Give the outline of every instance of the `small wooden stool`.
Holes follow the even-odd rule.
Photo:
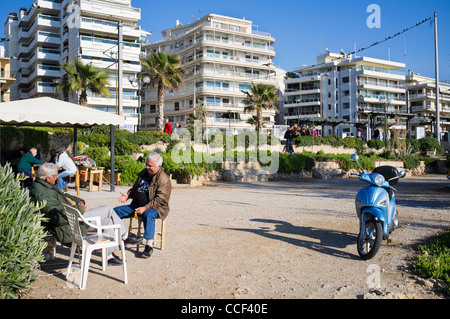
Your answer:
[[[76,176],[72,175],[68,176],[70,177],[70,181],[68,182],[72,182],[72,178],[75,177],[75,186],[77,194],[77,197],[80,197],[80,172],[78,169],[75,175]]]
[[[93,167],[89,169],[89,192],[101,192],[103,187],[103,167]],[[98,186],[94,186],[94,179],[98,179]]]
[[[155,247],[155,243],[159,242],[160,244],[159,248],[162,250],[164,249],[165,241],[165,220],[161,220],[159,217],[155,219],[155,235],[153,241],[153,247]],[[133,225],[134,217],[130,218],[129,229],[129,233],[131,233],[133,229],[137,229],[137,235],[138,237],[143,235],[143,227],[142,218],[140,215],[138,218],[138,222],[137,227],[133,227]],[[158,231],[158,221],[161,221],[160,231]],[[139,251],[139,248],[140,244],[138,244],[137,247],[137,251]],[[159,239],[157,239],[158,237],[159,235]]]

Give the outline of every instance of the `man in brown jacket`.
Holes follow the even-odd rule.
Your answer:
[[[129,199],[132,199],[131,204],[117,207],[113,209],[120,218],[132,218],[136,213],[141,216],[144,224],[144,229],[145,249],[139,257],[149,258],[153,251],[153,242],[155,231],[155,219],[159,217],[162,221],[166,219],[170,210],[169,203],[172,187],[170,178],[162,169],[163,158],[158,153],[150,153],[147,157],[146,164],[146,168],[138,174],[138,177],[132,188],[126,194],[122,193],[119,202],[124,203]]]

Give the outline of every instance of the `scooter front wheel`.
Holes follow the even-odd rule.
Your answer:
[[[380,221],[376,220],[371,220],[366,222],[364,229],[364,233],[360,234],[359,233],[357,245],[358,253],[362,259],[367,260],[373,258],[377,253],[382,244],[383,236],[382,225]]]

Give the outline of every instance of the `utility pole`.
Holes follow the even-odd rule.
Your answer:
[[[117,108],[118,115],[123,116],[123,80],[123,51],[122,53],[123,45],[123,24],[119,20],[118,25],[118,45],[117,68],[117,88],[116,95],[118,110]],[[110,182],[111,192],[115,192],[115,126],[110,124],[111,138],[111,171]]]
[[[440,134],[440,126],[439,95],[439,72],[438,51],[438,45],[437,24],[437,15],[435,11],[434,16],[434,26],[435,58],[435,75],[436,97],[436,103],[435,101],[436,109],[436,125],[435,129],[436,137],[439,143],[441,141]]]

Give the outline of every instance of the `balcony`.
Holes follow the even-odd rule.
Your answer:
[[[123,5],[116,5],[103,2],[88,0],[79,1],[81,11],[83,15],[92,16],[105,17],[105,19],[113,19],[129,21],[136,23],[141,20],[141,12],[140,8],[134,8],[129,6]]]
[[[420,106],[412,106],[411,108],[411,112],[416,113],[436,113],[436,109],[434,105],[432,106],[427,106],[424,105]],[[440,109],[442,113],[445,113],[445,115],[449,115],[450,113],[450,107],[445,106],[447,107],[440,106]]]
[[[30,52],[36,47],[38,43],[53,44],[56,46],[59,46],[61,41],[60,36],[58,33],[54,33],[45,31],[38,31],[34,37],[27,43],[22,43],[19,47],[19,55],[24,54],[26,54]]]
[[[310,73],[312,74],[301,75],[303,74],[298,74],[298,76],[293,77],[289,77],[286,79],[284,81],[285,84],[290,84],[306,82],[314,81],[320,81],[321,77],[321,74],[317,73]]]
[[[32,86],[27,89],[22,89],[20,93],[21,98],[28,98],[35,95],[50,95],[48,96],[54,95],[56,91],[55,88],[55,84],[51,82],[43,82],[39,81],[35,83]]]
[[[212,22],[204,22],[193,26],[185,31],[181,32],[171,35],[164,36],[160,41],[154,43],[158,43],[170,40],[176,40],[181,38],[186,35],[191,33],[202,28],[211,28],[223,30],[227,33],[231,32],[235,32],[239,33],[266,37],[271,37],[270,33],[260,31],[250,30],[250,28],[234,29],[229,25],[222,24],[218,27],[214,26]],[[226,43],[228,42],[223,42]]]
[[[301,88],[295,89],[297,88],[291,89],[286,89],[285,91],[285,95],[288,96],[296,95],[315,94],[320,94],[320,88],[318,87],[316,88]]]
[[[405,74],[404,72],[387,69],[378,68],[366,66],[358,66],[356,69],[357,75],[361,75],[374,76],[374,77],[390,79],[397,80],[405,80]]]
[[[288,108],[296,107],[311,106],[320,106],[321,104],[320,98],[313,98],[311,99],[303,99],[289,100],[285,102],[285,107]]]
[[[63,1],[53,0],[38,0],[37,3],[37,7],[32,6],[25,14],[21,19],[20,24],[29,22],[30,20],[38,9],[40,10],[44,9],[51,10],[59,11],[63,8],[61,2]]]
[[[410,94],[409,96],[410,100],[420,100],[429,99],[434,100],[436,99],[436,95],[435,93],[431,93],[427,92],[429,93]],[[439,96],[439,100],[442,101],[450,101],[450,95],[446,95],[441,93]]]
[[[116,99],[116,95],[114,94],[109,98],[100,95],[96,95],[88,94],[88,104],[91,105],[113,106],[116,106],[117,102]],[[127,107],[136,108],[139,106],[139,102],[138,97],[132,97],[125,95],[124,94],[122,101],[122,103],[123,107]]]
[[[285,119],[290,120],[294,120],[300,118],[319,118],[321,117],[321,113],[319,112],[287,112],[285,115]]]
[[[102,58],[93,56],[85,55],[83,54],[81,58],[84,63],[92,63],[92,65],[99,68],[108,70],[115,71],[117,67],[116,63],[117,63],[116,59],[112,58]],[[129,73],[137,73],[141,71],[141,66],[139,61],[129,61],[127,60],[123,62],[123,71]]]
[[[359,82],[357,86],[358,90],[359,89],[378,90],[393,93],[405,93],[405,89],[406,89],[404,85],[397,85],[386,83],[387,84],[372,82]]]
[[[104,21],[96,19],[86,18],[83,17],[81,22],[80,29],[88,31],[91,33],[95,31],[106,34],[116,34],[117,32],[118,24],[113,22]],[[123,32],[123,36],[126,37],[140,38],[140,26],[132,26],[124,25],[122,30]]]
[[[364,113],[373,113],[371,112],[380,113],[394,114],[401,113],[406,113],[406,109],[405,107],[397,106],[391,106],[386,107],[382,105],[374,105],[366,104],[362,104],[358,106],[358,111]]]
[[[358,97],[358,102],[377,103],[381,103],[381,101],[386,99],[386,97],[384,96],[372,94],[360,94]],[[406,105],[406,98],[402,96],[388,96],[389,103],[387,104]]]

